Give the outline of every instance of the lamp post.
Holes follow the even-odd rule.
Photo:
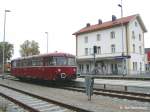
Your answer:
[[[47,40],[47,54],[48,52],[48,32],[45,32]]]
[[[122,36],[122,55],[124,55],[124,47],[123,34],[123,22],[121,20],[121,24]],[[121,0],[121,4],[118,4],[118,5],[121,9],[121,19],[123,16],[123,11],[122,0]]]
[[[10,12],[10,10],[5,10],[4,15],[4,29],[3,42],[3,68],[2,73],[3,71],[3,77],[4,75],[5,69],[4,71],[5,67],[5,34],[6,22],[6,16],[7,12]]]
[[[123,70],[123,75],[125,73],[126,75],[125,71],[126,73],[126,59],[123,58],[125,58],[124,55],[125,55],[124,52],[124,43],[123,30],[123,22],[121,20],[121,25],[122,39],[122,50],[123,64],[123,68],[122,66]],[[117,5],[121,8],[121,18],[123,18],[123,9],[122,0],[121,1],[121,3]]]

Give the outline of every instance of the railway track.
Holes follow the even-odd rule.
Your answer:
[[[142,93],[130,92],[126,91],[112,90],[108,89],[104,89],[94,88],[94,90],[93,94],[106,96],[115,97],[121,98],[123,99],[136,100],[146,102],[150,102],[150,94]],[[54,86],[51,85],[46,83],[46,84],[37,83],[40,85],[45,86],[51,86],[55,88],[65,89],[73,91],[81,92],[85,92],[85,87],[81,86],[78,86],[74,84],[74,82],[68,84],[71,84],[69,85],[65,84],[67,83],[63,84],[58,84],[58,83]]]
[[[18,105],[22,108],[23,108],[31,112],[91,112],[87,110],[86,110],[73,106],[64,104],[59,102],[53,101],[49,99],[44,98],[40,96],[35,95],[30,93],[25,92],[21,90],[16,89],[11,87],[9,87],[5,85],[0,85],[0,94],[3,98],[4,97],[12,102],[13,102]]]
[[[150,94],[140,93],[130,92],[124,91],[110,90],[106,89],[108,90],[104,89],[94,89],[93,94],[98,95],[108,96],[112,97],[116,97],[124,99],[135,100],[146,102],[150,102]],[[68,87],[63,87],[63,89],[72,90],[72,91],[85,92],[85,88],[83,87],[72,86]]]

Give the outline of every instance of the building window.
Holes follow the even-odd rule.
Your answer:
[[[132,38],[135,39],[135,34],[133,30],[132,33]]]
[[[87,57],[88,53],[88,48],[85,48],[85,54]]]
[[[111,38],[114,39],[115,37],[115,32],[113,30],[110,34]]]
[[[139,41],[141,41],[141,34],[139,34]]]
[[[97,41],[100,41],[101,37],[101,35],[99,34],[97,34]]]
[[[139,53],[142,54],[142,49],[140,45],[139,48]]]
[[[85,43],[88,43],[88,38],[87,35],[84,39]]]
[[[135,44],[133,44],[133,53],[135,53]]]
[[[86,64],[86,72],[88,73],[90,70],[89,64]]]
[[[142,71],[142,63],[140,61],[140,71]]]
[[[99,45],[97,48],[97,54],[101,54],[101,47]]]
[[[137,62],[133,62],[133,70],[137,70]]]
[[[135,26],[137,27],[137,22],[135,22]]]
[[[84,67],[83,64],[79,64],[79,71],[82,72],[84,71]]]
[[[89,53],[91,56],[92,52],[92,49],[90,47],[89,49]]]
[[[115,53],[115,45],[113,43],[111,46],[111,53]]]

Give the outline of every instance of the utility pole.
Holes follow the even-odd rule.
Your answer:
[[[124,42],[123,29],[123,22],[121,20],[121,25],[122,39],[122,57],[123,61],[122,59],[122,65],[123,75],[125,75],[127,71],[126,68],[127,70],[126,63],[126,58],[124,52]],[[122,0],[121,0],[121,4],[118,4],[118,5],[121,9],[121,18],[123,18],[123,7]]]
[[[4,32],[3,39],[3,68],[2,66],[3,70],[2,68],[3,76],[4,78],[5,66],[5,36],[6,22],[6,16],[7,12],[10,12],[10,10],[5,10],[4,15],[4,30],[3,34]]]
[[[47,40],[47,54],[48,52],[48,32],[45,32]]]

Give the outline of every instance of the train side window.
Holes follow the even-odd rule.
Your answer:
[[[27,66],[27,60],[23,60],[22,65],[22,66],[26,67],[24,66]]]
[[[57,59],[55,58],[53,58],[52,63],[52,65],[56,65],[57,63]]]
[[[43,66],[43,58],[37,58],[36,62],[36,66]]]
[[[44,66],[48,66],[48,58],[46,57],[45,56],[43,62],[44,60]]]
[[[16,67],[17,63],[16,65],[16,61],[13,61],[12,64],[13,67]]]
[[[43,66],[43,58],[34,58],[36,59],[32,59],[32,66]]]
[[[30,59],[27,60],[27,65],[30,66],[32,66],[32,60]]]
[[[53,57],[49,57],[48,60],[48,65],[54,65],[53,61]]]
[[[36,66],[36,60],[34,59],[32,59],[32,66]]]
[[[39,62],[41,67],[42,65],[43,67],[43,58],[40,58]]]
[[[19,60],[15,63],[17,63],[17,67],[20,67],[21,65]]]

